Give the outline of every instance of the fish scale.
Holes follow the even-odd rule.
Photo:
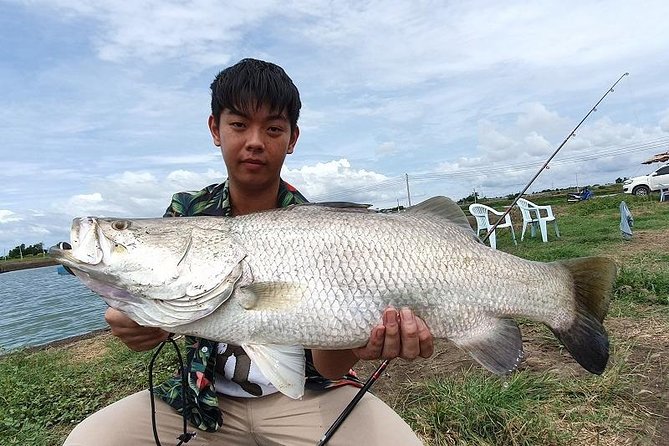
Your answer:
[[[439,321],[450,320],[463,332],[478,320],[471,315],[477,311],[515,314],[509,311],[515,307],[514,300],[523,298],[526,303],[532,296],[507,287],[498,300],[487,300],[487,306],[475,307],[471,301],[474,295],[467,290],[482,290],[481,285],[466,277],[477,272],[482,260],[457,253],[461,242],[477,248],[481,254],[488,254],[488,250],[457,226],[439,225],[428,219],[405,220],[398,216],[387,218],[381,214],[373,214],[374,218],[366,212],[346,213],[343,224],[337,221],[344,229],[323,223],[332,211],[316,207],[302,207],[299,212],[285,212],[290,215],[277,224],[270,219],[259,220],[252,217],[240,217],[232,221],[231,235],[244,246],[254,281],[306,284],[303,305],[293,308],[272,310],[259,318],[280,321],[275,327],[298,325],[312,327],[311,331],[304,329],[294,339],[295,330],[275,334],[266,329],[260,342],[271,340],[284,344],[300,343],[308,347],[329,348],[346,348],[364,345],[373,326],[379,323],[382,312],[389,304],[414,307],[438,336],[449,337],[449,325]],[[465,259],[460,267],[447,277],[435,262],[451,258]],[[326,324],[317,322],[325,317],[341,318],[336,326],[349,328],[343,337],[334,334]],[[319,227],[319,231],[307,232],[301,237],[281,237],[293,227]],[[523,270],[516,264],[514,269],[504,264],[502,270],[495,268],[491,275],[503,279],[512,272],[516,274]],[[215,334],[239,342],[234,333],[222,333],[223,328],[212,327],[208,336]],[[350,310],[338,316],[337,312],[326,312],[333,307],[332,302]],[[449,233],[448,243],[427,249],[436,240]],[[460,319],[452,317],[463,312],[467,317]],[[546,288],[547,292],[559,293],[565,291]],[[384,234],[396,234],[397,238],[386,238]],[[324,259],[325,264],[319,265],[315,258]],[[452,295],[455,300],[443,299]],[[360,287],[360,279],[366,282]]]

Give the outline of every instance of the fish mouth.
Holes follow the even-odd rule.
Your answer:
[[[64,264],[64,260],[71,254],[66,251],[71,251],[72,247],[69,242],[60,242],[56,245],[50,247],[48,251],[48,255],[58,261],[69,274],[75,275],[72,269]]]
[[[48,249],[48,255],[64,266],[69,270],[71,268],[76,268],[80,262],[73,256],[71,247],[67,248],[61,247],[61,244],[66,242],[62,242],[57,245],[53,246]]]
[[[83,218],[75,218],[73,221],[70,235],[71,243],[63,242],[49,249],[49,255],[62,264],[71,268],[86,270],[105,263],[104,262],[109,256],[111,249],[111,244],[104,234],[96,218],[92,217],[87,217]]]

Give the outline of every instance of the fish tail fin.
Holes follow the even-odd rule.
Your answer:
[[[604,257],[589,257],[585,258],[566,260],[555,262],[568,269],[573,279],[573,286],[575,302],[575,315],[570,322],[557,324],[550,328],[578,363],[591,373],[602,374],[607,364],[609,356],[609,342],[607,333],[602,323],[607,313],[616,275],[616,265],[612,260]]]

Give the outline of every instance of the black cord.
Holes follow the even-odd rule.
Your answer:
[[[176,446],[180,446],[189,441],[196,436],[196,432],[188,432],[188,405],[186,397],[187,387],[188,383],[186,374],[184,368],[184,363],[178,346],[170,334],[170,337],[161,343],[154,353],[149,364],[149,378],[148,376],[151,408],[151,416],[152,428],[155,442],[157,446],[162,446],[158,436],[156,419],[154,387],[153,384],[153,366],[160,352],[168,341],[172,344],[176,352],[179,364],[179,370],[181,377],[181,381],[183,429],[183,433],[178,436],[176,440],[180,440]]]

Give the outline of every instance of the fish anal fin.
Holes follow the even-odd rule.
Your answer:
[[[479,363],[484,367],[494,373],[500,375],[508,374],[517,368],[523,357],[522,337],[518,326],[514,320],[508,319],[491,318],[478,328],[475,335],[450,338],[456,345],[467,352]]]
[[[258,344],[243,344],[242,347],[251,359],[258,367],[266,378],[282,393],[291,398],[295,399],[299,399],[304,395],[305,375],[305,364],[306,360],[304,350],[302,346],[265,345]]]
[[[298,284],[285,282],[256,282],[240,288],[237,297],[241,306],[247,310],[252,310],[265,311],[278,310],[297,305],[304,299],[305,293],[304,287]]]

